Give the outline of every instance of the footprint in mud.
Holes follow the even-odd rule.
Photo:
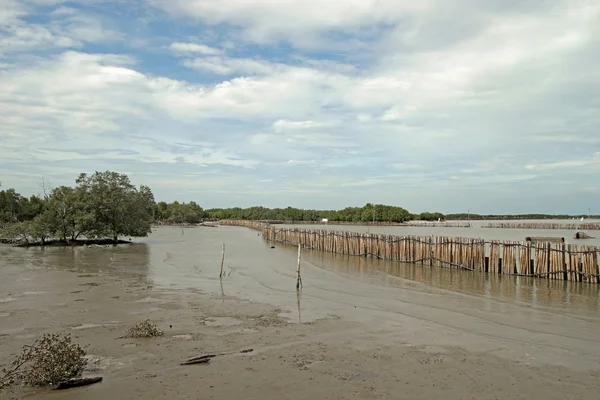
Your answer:
[[[7,329],[0,331],[0,336],[7,336],[16,334],[21,333],[25,331],[25,328],[23,327],[18,327],[20,328]]]
[[[204,320],[205,325],[208,326],[220,327],[231,326],[242,324],[243,321],[240,320],[235,318],[229,317],[209,317]]]
[[[99,283],[91,282],[89,283],[83,283],[78,285],[81,286],[88,286],[92,287],[96,286],[100,286],[100,284]]]
[[[117,359],[110,357],[105,357],[97,355],[88,354],[84,357],[87,361],[86,372],[99,372],[108,369],[117,369],[132,364],[131,358]]]
[[[76,290],[78,291],[73,291],[69,293],[75,294],[83,292],[80,290]]]
[[[96,323],[90,323],[84,324],[77,326],[72,326],[71,329],[74,330],[79,330],[95,328],[102,327],[113,326],[119,323],[119,321],[106,321],[108,322]]]
[[[174,338],[189,340],[191,340],[193,338],[192,334],[181,334],[172,336]]]
[[[77,275],[78,278],[87,278],[94,277],[97,275],[89,274],[83,274],[81,275]]]

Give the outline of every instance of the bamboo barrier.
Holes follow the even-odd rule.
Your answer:
[[[600,223],[571,223],[567,224],[563,223],[552,223],[530,222],[491,222],[486,225],[481,226],[484,228],[514,229],[535,229],[558,230],[600,230]]]
[[[416,236],[401,236],[341,231],[318,230],[291,228],[278,228],[267,223],[248,221],[221,221],[221,225],[243,226],[260,231],[266,241],[296,246],[317,251],[406,263],[419,263],[425,268],[435,266],[508,275],[530,276],[552,280],[566,280],[576,282],[586,282],[596,284],[600,282],[599,265],[599,247],[567,244],[561,242],[501,241],[494,240],[487,242],[481,239],[448,237]]]

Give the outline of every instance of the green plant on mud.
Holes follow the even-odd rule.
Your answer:
[[[80,376],[86,364],[85,351],[77,344],[72,342],[70,334],[65,335],[55,334],[44,334],[41,338],[37,339],[30,345],[23,346],[21,354],[6,368],[2,369],[3,374],[0,378],[0,388],[11,385],[16,381],[22,381],[25,385],[36,386],[55,385],[62,381]]]
[[[124,336],[126,338],[148,338],[162,336],[163,332],[157,328],[156,324],[152,323],[148,320],[144,320],[146,321],[139,322],[127,330]]]

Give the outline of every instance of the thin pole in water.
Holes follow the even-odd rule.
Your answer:
[[[302,285],[301,272],[301,245],[299,242],[298,246],[298,250],[297,269],[297,280],[296,289],[299,290]]]
[[[220,273],[220,277],[223,277],[224,275],[223,269],[224,267],[224,261],[225,249],[225,245],[223,242],[222,247],[222,253],[221,262]]]

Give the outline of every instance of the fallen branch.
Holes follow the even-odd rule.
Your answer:
[[[55,389],[60,390],[89,385],[100,382],[104,379],[101,377],[89,377],[87,378],[76,378],[64,381],[58,383]]]
[[[247,349],[236,352],[225,352],[212,354],[208,354],[190,358],[180,363],[180,365],[205,364],[209,363],[212,358],[219,356],[232,354],[245,353],[249,353],[253,351],[253,349]]]

